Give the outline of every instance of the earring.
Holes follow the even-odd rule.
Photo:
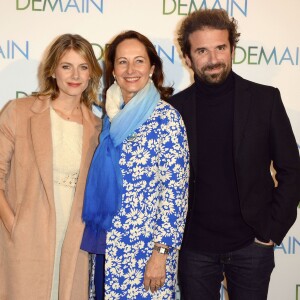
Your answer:
[[[152,75],[154,74],[150,73],[149,76],[149,77],[150,82],[154,82],[152,80]]]
[[[116,77],[114,73],[112,73],[114,79],[114,83],[117,84],[117,82]]]
[[[54,79],[56,78],[55,75],[50,76]]]

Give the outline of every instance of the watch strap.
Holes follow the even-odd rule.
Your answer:
[[[167,247],[157,246],[155,244],[153,249],[157,251],[161,254],[169,254],[169,249]]]

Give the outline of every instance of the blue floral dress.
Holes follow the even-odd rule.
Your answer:
[[[118,214],[114,217],[112,227],[107,234],[107,239],[105,273],[105,299],[111,299],[115,300],[122,299],[175,299],[175,292],[178,250],[181,244],[184,229],[187,210],[189,169],[189,158],[187,138],[184,125],[179,113],[168,104],[161,100],[148,120],[133,133],[122,145],[121,157],[119,162],[123,178],[122,206]],[[152,253],[154,242],[162,243],[171,247],[167,260],[167,271],[165,285],[154,294],[145,290],[143,285],[145,266]]]

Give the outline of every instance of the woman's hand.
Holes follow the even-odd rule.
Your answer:
[[[6,200],[3,190],[0,190],[0,218],[2,221],[8,232],[11,234],[14,221],[14,215]]]
[[[155,292],[164,285],[166,277],[166,266],[167,254],[162,254],[155,250],[153,250],[152,254],[146,265],[144,277],[144,286],[147,291],[150,289],[153,294]]]

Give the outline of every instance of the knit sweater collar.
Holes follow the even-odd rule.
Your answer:
[[[209,97],[219,97],[223,95],[225,95],[232,91],[234,87],[234,79],[233,72],[231,71],[226,79],[223,83],[219,84],[208,84],[200,80],[198,76],[194,73],[194,78],[197,91],[197,93],[203,94]]]

